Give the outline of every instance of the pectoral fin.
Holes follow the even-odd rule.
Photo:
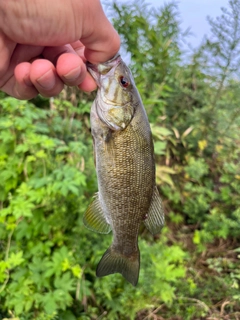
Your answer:
[[[99,199],[99,195],[100,194],[96,193],[93,200],[88,207],[84,215],[83,220],[84,225],[89,229],[95,232],[107,234],[111,231],[111,227],[110,226],[107,222],[102,208]]]
[[[147,216],[147,217],[144,221],[144,223],[148,230],[154,235],[160,232],[164,224],[164,214],[162,202],[157,187],[155,186],[153,193],[152,199],[149,210]]]

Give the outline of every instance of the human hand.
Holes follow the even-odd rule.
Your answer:
[[[19,99],[31,99],[39,93],[46,97],[50,97],[59,94],[63,88],[64,84],[77,86],[84,91],[91,91],[96,88],[96,84],[86,69],[85,62],[97,63],[106,61],[112,57],[118,52],[120,45],[120,40],[119,36],[104,14],[99,0],[57,0],[53,1],[43,0],[34,1],[28,0],[0,0],[0,89],[12,96]]]

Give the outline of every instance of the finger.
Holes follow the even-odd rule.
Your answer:
[[[74,86],[76,85],[82,90],[88,92],[92,91],[96,89],[96,83],[87,71],[85,63],[86,59],[84,56],[84,51],[85,47],[79,40],[69,45],[58,47],[47,47],[43,52],[43,56],[54,64],[56,65],[56,70],[58,75],[66,85]]]
[[[94,91],[97,87],[95,80],[92,77],[88,71],[83,81],[78,85],[79,89],[83,91],[88,92]],[[85,47],[81,41],[77,41],[73,43],[71,43],[71,45],[74,50],[81,58],[84,63],[88,62],[87,61],[86,57],[84,55]]]
[[[66,46],[54,47],[47,47],[43,52],[43,57],[51,61],[56,67],[56,71],[58,75],[66,85],[74,86],[80,84],[84,80],[86,73],[86,67],[82,60],[71,45],[64,45]],[[82,54],[83,54],[84,49],[83,47]]]
[[[94,91],[97,87],[97,85],[95,81],[89,73],[87,71],[86,76],[82,83],[78,85],[79,89],[83,90],[81,91],[89,92]]]
[[[78,40],[79,41],[76,41],[72,43],[70,43],[71,46],[77,54],[83,61],[84,62],[86,62],[87,61],[84,55],[85,47],[82,42]]]
[[[42,59],[37,59],[31,64],[30,73],[30,79],[33,84],[37,90],[42,96],[49,97],[55,96],[61,92],[63,88],[64,84],[58,76],[56,70],[54,66],[50,61]]]
[[[14,71],[15,79],[15,83],[13,87],[13,93],[15,98],[22,99],[31,99],[38,95],[38,91],[36,89],[33,85],[30,79],[30,74],[31,64],[27,62],[23,62],[16,66],[16,67]]]
[[[1,48],[1,43],[0,46],[1,57],[0,64],[0,90],[1,90],[15,97],[16,97],[16,86],[15,88],[16,81],[14,71],[17,65],[23,62],[31,60],[40,55],[42,51],[42,47],[23,45],[17,45],[10,42],[9,45],[5,40],[6,47]],[[21,79],[25,76],[25,69],[21,69],[24,71],[23,75],[21,72],[17,72],[18,78],[17,82],[22,81]],[[19,100],[22,98],[18,96]],[[21,91],[19,88],[19,92]]]
[[[113,26],[110,26],[111,29],[113,29],[111,35],[113,36],[100,39],[102,40],[93,38],[91,43],[90,40],[82,42],[84,43],[86,47],[84,53],[85,56],[87,60],[94,64],[95,64],[108,61],[110,59],[116,55],[120,48],[120,38],[116,31],[113,28]]]
[[[84,25],[81,41],[85,47],[85,52],[84,54],[87,60],[95,64],[106,61],[113,57],[120,49],[120,37],[116,31],[113,26],[107,18],[104,12],[100,1],[88,0],[88,6],[86,3],[86,8],[88,16],[88,24]]]
[[[92,76],[91,76],[89,72],[87,72],[85,77],[83,81],[78,85],[79,89],[83,91],[88,92],[94,91],[97,87],[96,83]],[[71,45],[74,50],[81,58],[84,63],[88,62],[85,56],[84,57],[85,47],[81,41],[77,41],[73,43],[71,43]]]
[[[58,60],[57,62],[56,69],[58,74],[64,83],[68,85],[78,85],[83,82],[86,76],[87,72],[86,66],[85,64],[80,57],[76,54],[68,53],[64,53],[66,54],[61,55]]]
[[[62,54],[67,53],[75,53],[75,52],[71,45],[67,44],[68,45],[58,46],[53,47],[51,46],[45,47],[42,54],[44,58],[50,61],[55,65],[56,65],[58,59]]]
[[[37,96],[38,92],[33,86],[33,88],[23,84],[23,85],[18,84],[14,75],[12,77],[8,79],[8,83],[7,84],[4,88],[3,91],[15,98],[20,100],[27,99],[31,99]]]

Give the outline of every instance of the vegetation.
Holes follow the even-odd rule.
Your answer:
[[[68,89],[59,97],[52,100],[37,98],[30,102],[16,100],[1,93],[0,100],[0,313],[0,319],[40,320],[135,319],[171,319],[180,320],[203,319],[240,319],[240,107],[239,59],[240,43],[240,0],[231,0],[227,9],[223,9],[222,16],[215,20],[209,19],[213,33],[193,52],[187,52],[182,45],[188,35],[181,31],[176,4],[170,2],[157,11],[145,4],[112,4],[109,11],[116,28],[121,35],[124,50],[131,54],[131,67],[151,122],[155,146],[157,183],[164,202],[166,217],[166,224],[161,234],[154,238],[143,227],[139,239],[141,254],[141,268],[139,284],[135,289],[118,274],[99,279],[95,275],[96,265],[110,241],[111,237],[93,233],[83,227],[82,216],[97,187],[93,158],[89,119],[89,112],[93,97]]]

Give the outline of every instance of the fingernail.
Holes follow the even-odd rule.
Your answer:
[[[39,78],[37,79],[37,83],[44,89],[51,90],[55,85],[56,81],[55,77],[56,77],[53,71],[54,70],[50,70],[47,72]]]
[[[73,81],[77,79],[79,77],[81,70],[80,66],[77,67],[73,69],[68,73],[62,76],[68,81]]]

